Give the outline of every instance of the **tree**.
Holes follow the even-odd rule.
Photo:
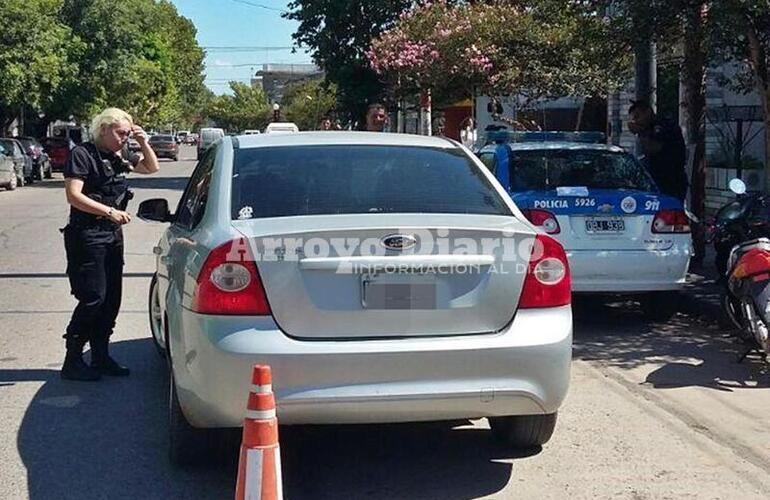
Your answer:
[[[722,2],[715,2],[714,16],[719,20],[715,46],[720,54],[725,60],[737,62],[741,70],[732,84],[733,89],[744,92],[757,91],[762,101],[765,126],[765,156],[766,174],[770,179],[770,0],[726,0]]]
[[[628,73],[629,60],[610,43],[609,27],[593,10],[583,10],[582,4],[545,0],[540,2],[496,2],[452,5],[446,2],[426,3],[415,8],[401,17],[394,27],[373,40],[368,55],[372,67],[402,93],[408,94],[420,89],[430,89],[436,92],[451,93],[453,89],[461,89],[467,95],[475,88],[493,95],[510,94],[528,97],[532,99],[565,96],[584,96],[606,92],[615,83],[619,83]]]
[[[106,0],[63,0],[61,18],[77,39],[86,41],[82,46],[70,48],[71,57],[77,64],[78,72],[59,87],[46,111],[49,117],[66,117],[71,115],[83,121],[108,105],[123,108],[134,116],[138,122],[148,126],[162,126],[173,121],[190,121],[205,94],[202,80],[203,54],[195,39],[195,30],[190,21],[179,16],[174,7],[167,0],[128,0],[116,3]]]
[[[0,5],[0,18],[5,22],[0,32],[0,133],[3,133],[25,105],[37,110],[41,110],[48,105],[49,96],[61,86],[63,81],[74,74],[76,67],[70,56],[72,51],[78,49],[81,45],[80,41],[72,36],[71,30],[56,17],[62,5],[62,0],[4,0]]]
[[[293,38],[298,45],[310,48],[315,62],[325,71],[327,81],[336,84],[339,92],[340,110],[354,119],[363,119],[367,104],[382,99],[384,87],[379,76],[370,67],[366,55],[371,40],[393,24],[401,13],[413,4],[412,0],[293,0],[287,7],[291,10],[283,17],[300,22]]]
[[[337,90],[336,85],[332,84],[325,85],[321,80],[311,80],[290,85],[283,97],[284,104],[283,108],[288,120],[296,123],[301,130],[315,130],[323,118],[330,115],[334,111],[337,104]]]
[[[268,104],[267,99],[261,88],[251,86],[241,82],[231,81],[229,85],[233,93],[232,95],[213,96],[206,106],[205,115],[222,127],[231,131],[240,131],[248,129],[263,129],[270,120],[272,111]]]

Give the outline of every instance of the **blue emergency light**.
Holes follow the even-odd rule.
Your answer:
[[[543,142],[570,142],[599,144],[606,143],[606,137],[604,133],[600,132],[580,132],[558,131],[521,131],[500,130],[487,133],[487,142],[502,143]]]

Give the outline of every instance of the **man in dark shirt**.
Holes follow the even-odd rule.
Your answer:
[[[366,131],[377,132],[384,132],[387,121],[387,112],[384,105],[379,103],[375,103],[368,106],[366,116]]]
[[[629,110],[629,119],[628,126],[630,131],[638,136],[645,158],[645,163],[655,182],[663,194],[672,196],[684,202],[688,188],[688,181],[685,169],[687,157],[686,147],[680,127],[676,124],[669,121],[658,118],[648,103],[641,101],[634,101]]]

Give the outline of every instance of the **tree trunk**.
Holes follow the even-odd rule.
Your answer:
[[[702,223],[693,225],[694,263],[702,263],[705,251],[705,237],[703,223],[705,216],[705,107],[706,103],[705,90],[705,71],[707,52],[705,37],[708,9],[704,2],[690,8],[685,12],[684,23],[684,62],[682,68],[682,76],[684,87],[686,142],[688,153],[688,162],[690,178],[690,210]]]
[[[747,25],[747,37],[749,42],[750,52],[750,61],[756,77],[757,85],[757,89],[762,99],[764,112],[765,140],[765,165],[766,179],[770,179],[770,68],[768,65],[768,55],[767,50],[758,36],[757,27],[749,17]]]
[[[422,91],[420,98],[420,108],[421,106],[420,115],[420,135],[432,136],[432,116],[431,118],[432,110],[431,93],[430,89]]]

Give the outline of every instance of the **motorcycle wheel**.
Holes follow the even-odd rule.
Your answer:
[[[720,298],[721,308],[720,306],[721,313],[719,317],[719,323],[721,328],[733,330],[735,329],[742,330],[743,326],[740,321],[736,304],[733,298],[725,291],[723,291]]]

